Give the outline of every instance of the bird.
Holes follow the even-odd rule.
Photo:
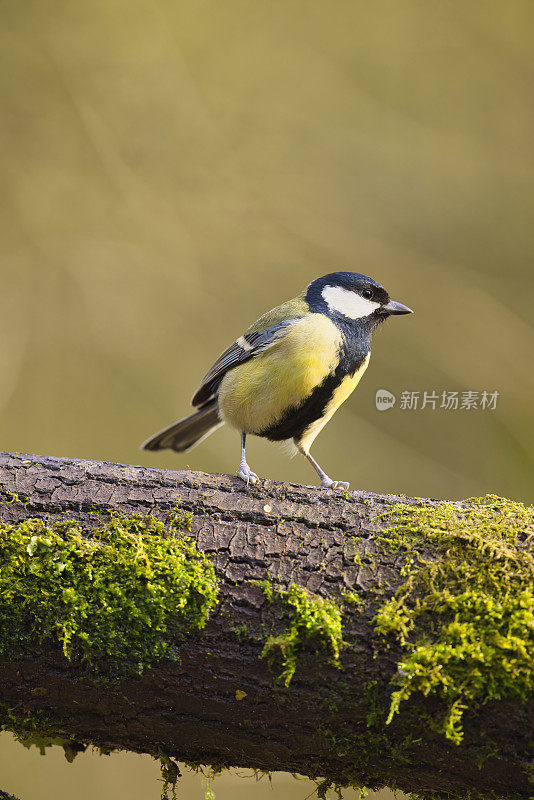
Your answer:
[[[321,430],[356,387],[369,364],[372,334],[389,316],[413,313],[410,308],[390,298],[384,287],[373,279],[357,272],[339,271],[314,279],[300,294],[264,314],[224,351],[204,377],[192,399],[195,412],[157,433],[142,444],[140,448],[150,451],[169,449],[179,452],[188,451],[226,422],[241,434],[241,458],[236,475],[248,485],[259,483],[258,475],[248,466],[245,449],[247,436],[252,435],[289,444],[292,453],[301,452],[316,470],[323,489],[349,489],[349,482],[331,479],[310,454],[311,445]]]

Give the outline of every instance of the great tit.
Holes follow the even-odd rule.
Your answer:
[[[241,433],[241,459],[237,474],[246,483],[257,483],[258,477],[247,464],[245,453],[246,435],[252,434],[274,441],[288,442],[308,459],[317,472],[323,488],[348,488],[349,483],[331,479],[310,454],[310,448],[317,435],[358,384],[369,363],[371,337],[376,328],[391,315],[412,313],[410,308],[389,298],[387,291],[373,279],[354,272],[335,272],[313,280],[301,294],[264,314],[221,355],[203,379],[191,402],[198,409],[189,416],[174,423],[145,442],[141,448],[152,451],[170,449],[180,452],[189,450],[226,422]]]

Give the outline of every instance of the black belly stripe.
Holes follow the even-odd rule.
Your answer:
[[[339,355],[340,359],[336,370],[325,378],[300,405],[288,408],[280,420],[270,426],[257,435],[273,441],[281,441],[293,438],[298,442],[310,425],[324,416],[327,407],[335,391],[346,377],[355,374],[361,367],[369,353],[369,338],[365,330],[357,325],[335,320],[343,335],[343,345]]]
[[[293,406],[288,409],[280,420],[267,428],[257,435],[264,437],[272,441],[280,441],[293,438],[299,441],[307,427],[323,416],[336,388],[340,385],[347,373],[346,370],[338,367],[336,371],[328,376],[299,406]]]

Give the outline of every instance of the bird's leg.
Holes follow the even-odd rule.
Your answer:
[[[302,450],[303,453],[317,472],[321,480],[321,488],[331,488],[335,489],[339,488],[344,489],[349,489],[349,483],[341,481],[333,480],[325,473],[314,458],[309,453]]]
[[[246,460],[245,448],[246,434],[242,432],[241,437],[241,459],[237,475],[240,478],[248,485],[249,483],[256,484],[258,481],[258,477],[250,468]]]

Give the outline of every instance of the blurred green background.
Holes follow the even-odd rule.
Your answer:
[[[298,292],[313,278],[339,268],[369,273],[417,314],[392,320],[375,336],[372,362],[360,387],[319,438],[313,454],[330,474],[365,489],[450,498],[494,492],[530,502],[534,444],[532,355],[534,159],[533,61],[534,7],[531,0],[334,2],[291,0],[285,2],[126,0],[3,2],[0,35],[0,278],[0,439],[2,449],[233,473],[238,463],[238,436],[224,428],[186,457],[138,452],[140,441],[186,412],[195,387],[216,356],[261,313]],[[125,755],[105,759],[85,754],[68,767],[61,753],[44,758],[24,750],[5,735],[0,738],[0,787],[31,800],[53,797],[158,798],[157,770],[148,759]],[[499,391],[496,410],[376,410],[375,391]],[[248,459],[260,476],[315,484],[315,474],[303,459],[288,460],[278,447],[252,439]],[[312,789],[287,776],[278,778],[274,791],[229,775],[214,782],[220,800],[242,792],[302,800]],[[201,797],[200,780],[193,784],[182,796]]]

